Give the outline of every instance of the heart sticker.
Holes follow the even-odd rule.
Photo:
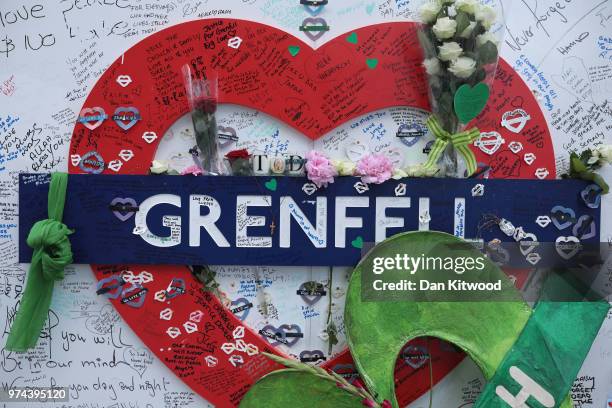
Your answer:
[[[99,174],[103,172],[105,167],[105,163],[102,157],[98,152],[94,151],[90,151],[82,156],[79,164],[79,168],[83,171],[92,174]]]
[[[405,196],[407,192],[407,187],[405,183],[399,183],[394,190],[395,196],[399,197],[400,196]]]
[[[153,143],[157,138],[156,132],[148,131],[143,133],[142,137],[145,142],[149,144]]]
[[[320,350],[304,350],[299,354],[299,358],[301,362],[316,362],[321,360],[325,360],[325,354]]]
[[[135,308],[140,308],[144,303],[148,289],[139,284],[129,284],[131,285],[124,288],[121,294],[121,303],[129,306]]]
[[[364,144],[358,141],[354,141],[345,148],[345,153],[348,159],[353,162],[356,163],[369,153],[369,148]]]
[[[300,47],[295,45],[293,45],[288,47],[288,52],[289,50],[290,55],[294,57],[297,56],[300,50]]]
[[[360,181],[358,183],[357,181],[354,185],[355,190],[360,194],[362,194],[368,191],[369,189],[368,185]]]
[[[568,237],[561,236],[556,239],[556,251],[563,259],[568,260],[572,258],[579,252],[581,248],[580,241],[577,237],[572,236]]]
[[[517,154],[524,149],[522,143],[516,141],[512,141],[508,146],[513,153]]]
[[[545,168],[538,168],[535,173],[535,175],[537,178],[542,180],[546,178],[550,174],[548,170]]]
[[[352,247],[359,249],[362,249],[364,244],[363,239],[361,236],[357,236],[351,243]]]
[[[494,131],[481,133],[479,138],[473,144],[486,154],[492,155],[499,150],[499,149],[505,142],[500,133]]]
[[[595,237],[597,233],[596,230],[596,224],[593,217],[589,215],[582,215],[578,220],[574,226],[572,232],[578,239],[582,240],[586,240]]]
[[[359,376],[359,375],[353,364],[335,364],[331,370],[345,379],[352,384]]]
[[[116,172],[118,172],[121,168],[123,164],[123,162],[119,160],[112,160],[112,161],[108,163],[108,168],[113,171]]]
[[[545,228],[552,222],[551,218],[548,216],[538,216],[536,220],[536,225],[537,223],[540,227]]]
[[[521,109],[515,109],[517,110],[507,112],[503,114],[501,123],[503,127],[514,133],[518,134],[523,130],[527,123],[531,118],[528,113]]]
[[[126,87],[133,82],[130,76],[128,75],[120,75],[116,78],[116,82],[121,86],[125,88]]]
[[[603,189],[596,184],[591,184],[584,189],[580,194],[582,199],[587,207],[594,209],[600,208],[602,193]]]
[[[121,128],[126,131],[133,127],[140,119],[140,114],[138,109],[134,107],[118,107],[115,111],[113,115],[113,119],[117,124]]]
[[[490,90],[488,85],[482,82],[473,87],[472,87],[467,84],[462,85],[456,92],[454,100],[454,106],[455,112],[461,123],[466,124],[478,116],[484,109],[488,101],[490,94]]]
[[[526,256],[535,250],[539,245],[538,239],[536,235],[532,233],[525,233],[519,244],[519,248],[522,254]]]
[[[138,209],[138,206],[136,202],[133,198],[127,198],[115,197],[111,202],[109,206],[113,212],[113,215],[123,222],[126,221],[132,217]]]
[[[297,292],[305,303],[312,306],[320,301],[322,297],[326,295],[326,292],[322,284],[317,282],[303,282],[300,286]]]
[[[573,209],[557,205],[551,209],[551,214],[553,223],[559,231],[567,228],[574,224],[575,220],[575,213]]]
[[[122,160],[126,162],[130,160],[134,157],[134,154],[132,150],[124,149],[125,150],[121,150],[118,155]]]
[[[411,123],[409,124],[401,124],[398,129],[396,135],[403,144],[408,147],[411,147],[418,143],[421,138],[427,134],[428,130],[427,128],[417,123]]]
[[[403,349],[402,356],[405,363],[414,369],[418,369],[426,363],[429,358],[429,353],[427,349],[422,346],[410,345]]]
[[[173,278],[170,283],[166,290],[166,298],[171,299],[183,294],[186,292],[186,286],[185,281],[181,278]]]
[[[536,159],[536,155],[533,153],[528,153],[524,155],[524,160],[526,164],[531,165],[533,164]]]
[[[227,44],[229,48],[237,49],[239,48],[242,42],[242,40],[240,37],[236,36],[229,39]]]
[[[317,190],[317,186],[313,183],[305,183],[302,188],[302,191],[308,195],[310,196],[310,195],[314,194]]]
[[[377,67],[378,63],[378,59],[374,58],[369,58],[367,59],[366,60],[366,64],[370,69],[374,69]]]
[[[269,180],[264,184],[267,189],[271,191],[276,191],[277,187],[277,180],[274,178],[273,178]]]
[[[106,114],[103,108],[99,107],[94,107],[92,108],[86,108],[82,109],[79,115],[78,122],[83,124],[87,128],[92,131],[99,127],[108,116]]]
[[[96,295],[102,295],[109,299],[116,299],[121,295],[122,289],[126,282],[122,278],[120,275],[113,275],[109,277],[99,280],[97,286]]]
[[[358,42],[358,36],[356,32],[352,32],[349,36],[346,37],[346,41],[349,43],[353,44],[357,44]]]
[[[315,18],[309,17],[304,19],[300,28],[308,38],[313,41],[316,41],[322,37],[329,29],[329,27],[325,19],[319,17]]]
[[[73,166],[77,166],[80,164],[81,160],[81,156],[77,154],[73,154],[70,156],[71,162],[71,163]]]
[[[238,299],[231,301],[229,309],[240,321],[244,321],[248,316],[250,310],[254,305],[245,298],[238,298]]]
[[[526,259],[531,265],[535,266],[536,265],[540,262],[541,258],[540,254],[535,252],[531,252],[533,253],[529,253],[526,257]]]

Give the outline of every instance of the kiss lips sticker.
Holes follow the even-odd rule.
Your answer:
[[[148,289],[139,284],[130,284],[130,286],[124,288],[121,294],[121,303],[130,306],[134,308],[140,308],[144,303]]]
[[[105,163],[102,157],[97,151],[91,151],[84,154],[81,158],[79,164],[79,168],[83,171],[87,173],[94,174],[99,174],[103,172],[105,167]]]
[[[96,295],[103,295],[109,299],[114,299],[118,298],[121,294],[122,288],[126,283],[120,275],[113,275],[109,277],[99,280],[97,286]]]

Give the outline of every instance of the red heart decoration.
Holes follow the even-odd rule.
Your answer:
[[[414,23],[387,23],[356,29],[358,45],[346,41],[347,34],[343,34],[316,50],[294,37],[278,29],[258,23],[231,19],[206,19],[179,24],[160,31],[137,44],[111,65],[97,83],[83,106],[101,106],[111,113],[119,106],[132,106],[139,109],[142,119],[126,133],[110,120],[95,130],[97,152],[107,161],[115,160],[121,150],[130,149],[136,154],[133,159],[124,163],[117,174],[146,174],[161,138],[143,139],[143,135],[161,135],[188,110],[180,74],[180,67],[187,62],[198,77],[214,70],[219,74],[219,102],[245,105],[270,114],[315,139],[352,118],[390,106],[409,106],[428,110],[427,86]],[[144,268],[154,276],[154,281],[144,284],[150,293],[141,308],[128,307],[117,301],[112,302],[123,318],[157,357],[196,392],[215,405],[222,407],[236,406],[251,384],[268,372],[281,367],[260,355],[248,355],[235,349],[234,329],[242,324],[236,317],[196,280],[186,266],[91,266],[99,280],[127,269],[138,275]],[[543,129],[544,148],[525,143],[525,152],[537,152],[537,166],[554,169],[554,156],[546,122],[531,92],[506,63],[500,61],[494,89],[495,95],[476,122],[483,131],[498,130],[500,119],[498,109],[510,110],[509,101],[521,100],[531,114],[533,123]],[[398,400],[403,406],[426,392],[428,387],[410,387],[413,380],[429,385],[428,370],[420,370],[410,375],[412,380],[398,390]],[[70,153],[83,156],[93,150],[88,129],[77,123],[72,137]],[[247,328],[239,348],[279,353],[257,333]],[[456,358],[436,368],[435,385],[464,357],[459,353]],[[173,297],[166,295],[171,282],[177,278],[185,283],[185,291]],[[353,363],[350,354],[346,351],[333,360],[326,362],[325,367]],[[134,83],[124,88],[115,80],[128,74]],[[228,46],[228,40],[236,36],[243,40],[238,50]],[[167,308],[172,309],[171,320],[160,319],[160,313]],[[236,366],[230,361],[235,354],[245,361]],[[491,160],[476,149],[475,153],[485,164]],[[300,46],[300,51],[292,57],[288,46]],[[368,68],[367,60],[378,60],[375,68]],[[71,173],[83,173],[78,166],[70,166]],[[189,317],[201,313],[200,322],[193,322]],[[522,176],[533,178],[533,174],[526,173]]]

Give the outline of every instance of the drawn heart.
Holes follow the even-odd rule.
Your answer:
[[[315,282],[304,282],[299,286],[298,292],[303,301],[309,305],[313,305],[319,302],[325,293],[323,289],[323,285],[319,283]],[[308,294],[312,292],[314,294]]]
[[[523,130],[530,118],[529,114],[522,109],[516,109],[516,110],[504,113],[502,117],[502,126],[514,133],[518,134]]]
[[[249,314],[250,310],[254,305],[245,298],[239,298],[230,302],[230,311],[241,321],[245,321]]]
[[[123,355],[123,359],[126,364],[142,377],[142,376],[149,366],[153,364],[153,357],[150,352],[150,351],[144,348],[138,349],[134,347],[129,347],[124,350]]]
[[[93,108],[86,108],[82,109],[79,115],[79,122],[83,124],[87,128],[92,131],[99,127],[103,123],[107,116],[103,108],[99,107],[95,107]]]
[[[409,345],[402,350],[402,357],[405,363],[411,367],[416,370],[423,366],[429,358],[429,353],[427,349],[423,346]]]
[[[603,189],[596,184],[591,184],[584,189],[581,193],[581,197],[587,207],[594,209],[600,208],[602,193]]]
[[[126,198],[116,197],[111,201],[110,206],[112,209],[113,213],[119,220],[124,222],[131,218],[135,214],[135,210],[139,206],[133,198]]]
[[[575,213],[573,209],[564,207],[559,205],[551,209],[551,217],[554,224],[558,230],[562,230],[567,228],[573,224],[575,220]]]
[[[486,154],[492,155],[499,150],[499,149],[505,142],[501,135],[497,132],[493,131],[491,132],[487,132],[481,133],[479,138],[473,144]]]
[[[320,350],[304,350],[299,354],[299,358],[301,362],[316,362],[321,360],[325,360],[325,354]]]
[[[361,249],[362,249],[364,244],[363,239],[361,236],[357,236],[351,243],[351,244],[354,248]]]
[[[519,248],[522,254],[526,256],[535,250],[539,245],[538,239],[536,235],[532,233],[525,233],[519,244]]]
[[[589,215],[584,215],[580,217],[574,226],[572,231],[574,235],[581,240],[586,240],[595,237],[597,233],[596,224],[593,217]]]
[[[140,119],[140,115],[138,109],[134,107],[118,107],[115,111],[113,115],[113,119],[117,124],[121,128],[126,131],[133,127]]]
[[[272,191],[276,191],[277,187],[277,180],[274,178],[271,179],[265,183],[265,187],[269,190]]]
[[[568,237],[561,236],[556,239],[556,251],[563,259],[568,260],[572,258],[579,252],[581,247],[580,240],[576,237],[572,236]]]
[[[328,30],[324,28],[328,26],[326,20],[320,17],[315,18],[309,17],[303,20],[302,25],[304,34],[312,41],[316,41],[324,35]]]
[[[480,83],[473,87],[467,84],[462,85],[455,94],[454,103],[455,112],[461,123],[466,124],[478,116],[484,109],[488,101],[490,94],[490,90],[488,85],[484,83]]]

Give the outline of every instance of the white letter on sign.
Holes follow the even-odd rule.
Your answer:
[[[503,386],[496,387],[496,394],[513,408],[530,408],[526,403],[529,397],[532,397],[545,407],[550,408],[555,407],[555,401],[552,395],[532,379],[519,368],[513,365],[509,370],[510,376],[522,387],[518,395],[514,396]]]
[[[236,247],[272,247],[272,238],[261,236],[248,236],[248,227],[266,226],[266,216],[248,216],[248,207],[255,206],[271,206],[271,196],[238,196],[236,200]]]
[[[145,227],[146,231],[139,235],[148,243],[157,247],[171,247],[181,244],[181,220],[179,216],[164,216],[162,220],[162,225],[171,229],[171,234],[166,237],[161,237],[154,234],[150,231],[146,223],[148,212],[155,206],[161,204],[168,204],[181,208],[181,199],[179,195],[164,194],[160,194],[149,197],[139,205],[139,209],[135,214],[135,227]]]
[[[376,197],[376,213],[375,220],[376,224],[375,229],[375,237],[376,243],[384,241],[387,237],[387,228],[399,228],[404,227],[404,218],[396,217],[386,217],[386,208],[411,208],[411,199],[408,197]]]
[[[323,197],[317,197],[316,204],[316,221],[315,219],[316,229],[306,217],[302,211],[291,197],[287,196],[281,197],[280,212],[280,240],[279,246],[282,248],[289,248],[290,244],[291,218],[295,219],[301,228],[313,244],[315,248],[325,248],[327,245],[327,198]]]
[[[346,230],[349,228],[363,228],[363,221],[361,217],[347,217],[346,210],[349,207],[360,207],[367,208],[369,205],[369,197],[336,197],[335,217],[336,221],[335,228],[335,247],[340,248],[345,248],[346,244]]]
[[[200,228],[203,227],[208,233],[214,241],[217,246],[222,247],[230,247],[230,244],[215,224],[221,216],[221,209],[219,203],[212,197],[205,195],[191,195],[189,206],[190,221],[189,236],[190,246],[195,247],[200,246]],[[201,206],[208,207],[209,211],[207,215],[201,216]]]

